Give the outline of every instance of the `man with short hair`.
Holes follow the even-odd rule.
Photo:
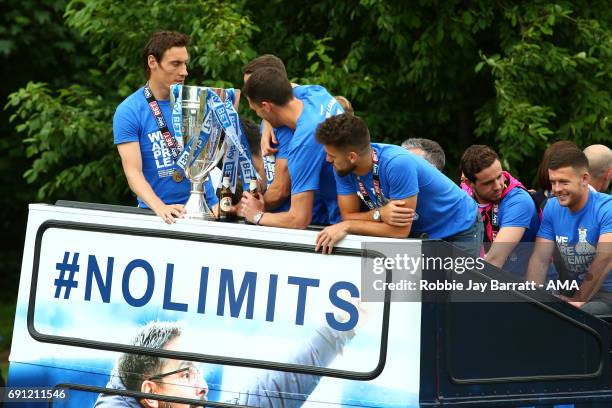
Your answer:
[[[448,178],[423,159],[398,146],[371,143],[367,125],[358,117],[346,113],[326,119],[317,130],[317,140],[324,146],[327,161],[333,164],[338,192],[338,200],[343,222],[326,228],[316,238],[316,250],[321,249],[323,253],[331,253],[334,245],[349,233],[365,235],[398,238],[406,238],[410,233],[427,234],[429,238],[447,240],[474,257],[478,257],[482,238],[482,226],[475,202]],[[402,225],[387,222],[381,215],[391,204],[407,211],[416,211],[413,221]],[[361,212],[361,201],[368,207],[369,211]]]
[[[471,145],[463,154],[460,165],[467,185],[478,205],[484,224],[484,240],[487,251],[485,257],[489,263],[521,277],[525,275],[528,261],[531,254],[531,244],[526,243],[534,242],[540,223],[537,206],[523,185],[508,172],[503,170],[497,153],[487,145]]]
[[[172,154],[180,144],[174,137],[174,128],[167,125],[171,123],[170,86],[176,83],[183,83],[188,74],[187,67],[189,56],[186,48],[189,42],[189,37],[182,33],[167,31],[154,33],[143,49],[143,61],[147,83],[125,99],[116,109],[113,121],[114,142],[117,146],[126,178],[131,189],[137,196],[139,207],[151,209],[168,224],[173,223],[176,217],[181,217],[185,212],[184,205],[187,201],[190,191],[190,182],[184,177],[184,173],[176,164],[176,159]],[[205,184],[207,204],[212,208],[218,203],[211,182],[207,180]]]
[[[404,141],[401,146],[415,154],[422,157],[433,165],[442,172],[444,170],[445,162],[445,155],[444,151],[438,143],[432,140],[423,138],[409,138]]]
[[[198,367],[191,361],[180,360],[150,356],[144,354],[126,353],[121,355],[106,387],[115,390],[128,390],[138,392],[200,400],[203,407],[208,391],[208,385]],[[255,380],[245,392],[241,392],[239,404],[246,406],[280,406],[288,408],[301,407],[306,396],[310,395],[320,381],[320,376],[277,371],[268,371],[265,375]],[[343,350],[345,346],[355,334],[354,330],[342,332],[333,330],[326,325],[318,328],[291,360],[289,364],[319,367],[327,367]],[[177,323],[155,321],[144,326],[130,343],[134,346],[183,352],[188,350],[182,335],[182,327]],[[94,406],[96,408],[172,408],[187,407],[183,404],[170,403],[152,399],[143,399],[107,394],[100,394]],[[291,398],[279,399],[279,395],[291,395]]]
[[[314,134],[318,125],[328,116],[342,111],[340,105],[323,87],[315,85],[292,87],[285,75],[273,68],[262,68],[251,74],[242,91],[249,101],[249,105],[261,119],[268,121],[275,128],[287,127],[290,131],[290,135],[287,139],[287,166],[290,180],[291,198],[289,211],[275,213],[265,212],[265,204],[263,200],[257,200],[246,192],[242,202],[243,213],[246,219],[254,224],[289,228],[304,229],[311,223],[322,225],[328,225],[339,221],[339,214],[336,199],[336,189],[331,166],[325,162],[325,154],[322,147],[316,142]]]
[[[272,54],[264,54],[255,58],[247,63],[242,69],[244,82],[246,83],[251,74],[253,74],[256,70],[264,68],[273,68],[278,70],[283,73],[287,76],[286,68],[282,60],[278,57]]]
[[[171,359],[164,359],[159,357],[140,354],[125,353],[120,356],[108,382],[107,388],[118,390],[127,390],[160,395],[187,398],[205,401],[208,387],[198,368],[193,362]],[[183,327],[174,322],[151,322],[142,328],[130,343],[134,346],[175,351],[185,351],[181,336]],[[139,401],[135,398],[106,394],[100,394],[94,406],[96,408],[116,408],[120,407],[139,408],[163,408],[186,406],[181,404],[173,404],[153,399],[143,399]]]
[[[262,119],[261,126],[260,150],[264,158],[266,181],[267,186],[263,196],[266,210],[274,212],[284,212],[289,210],[290,206],[290,201],[289,197],[291,191],[290,180],[287,167],[287,155],[286,148],[292,133],[290,129],[284,127],[275,129],[266,121]],[[243,77],[245,84],[255,70],[266,68],[273,68],[277,70],[287,77],[286,69],[282,60],[276,56],[271,54],[264,54],[250,61],[243,69]],[[292,87],[298,86],[292,83]],[[271,147],[272,143],[277,147]]]
[[[590,185],[597,191],[603,193],[607,191],[612,179],[612,150],[607,146],[599,144],[595,144],[585,148],[584,151],[589,163],[589,171],[591,178]]]
[[[576,147],[567,147],[554,152],[550,159],[548,167],[550,180],[554,197],[549,199],[543,213],[542,224],[538,233],[534,251],[530,260],[526,280],[543,283],[555,243],[560,252],[568,271],[579,284],[579,289],[572,297],[564,299],[592,314],[612,314],[612,228],[612,196],[589,189],[590,176],[588,170],[589,163],[584,153]]]

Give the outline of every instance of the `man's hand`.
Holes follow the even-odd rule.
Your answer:
[[[251,193],[247,192],[243,192],[243,196],[239,205],[240,209],[238,212],[240,214],[249,222],[253,222],[253,216],[259,212],[264,211],[264,206],[263,195],[259,194],[260,198],[256,199]]]
[[[562,295],[558,295],[558,298],[577,308],[581,308],[586,302],[577,300],[578,299],[567,297]]]
[[[272,127],[268,122],[264,120],[262,128],[262,135],[260,143],[261,151],[263,156],[267,156],[276,153],[279,149],[272,147],[272,144],[277,145],[278,141]]]
[[[381,220],[387,224],[398,227],[405,227],[411,224],[415,217],[415,210],[406,206],[406,202],[402,200],[392,200],[384,206],[380,208]]]
[[[180,204],[174,204],[172,205],[162,205],[153,209],[157,216],[159,216],[162,220],[168,224],[171,224],[175,222],[175,218],[182,218],[185,213],[185,209],[184,205]]]
[[[331,254],[333,249],[334,245],[345,237],[348,233],[348,226],[347,222],[340,222],[340,223],[326,227],[317,235],[316,241],[315,252],[318,252],[320,248],[323,254]]]

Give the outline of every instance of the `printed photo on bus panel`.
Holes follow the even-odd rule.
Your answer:
[[[215,383],[222,379],[217,368],[188,361],[162,358],[140,354],[124,353],[117,360],[106,387],[115,390],[125,390],[194,399],[205,401],[211,396],[219,396],[219,389],[228,389]],[[238,404],[251,406],[270,406],[299,407],[315,388],[321,378],[317,375],[278,371],[268,371],[266,375],[255,376],[240,388],[232,388],[232,397],[239,396]],[[340,354],[356,333],[352,330],[344,332],[334,331],[326,326],[320,326],[301,346],[298,350],[293,350],[292,357],[288,359],[289,364],[304,365],[327,366]],[[203,339],[188,339],[189,331],[185,331],[181,323],[153,321],[142,327],[129,343],[135,346],[178,351],[192,348],[189,342],[201,342]],[[95,407],[116,406],[123,404],[134,406],[156,407],[165,403],[152,400],[142,400],[138,402],[136,398],[130,398],[109,393],[99,395]],[[282,395],[291,395],[291,400],[283,401]]]
[[[62,230],[51,228],[44,233],[37,271],[38,278],[34,314],[34,328],[41,334],[107,343],[128,345],[130,339],[126,335],[150,320],[181,321],[188,327],[198,329],[206,345],[181,351],[217,356],[287,363],[291,357],[290,350],[298,350],[303,341],[323,326],[331,332],[348,332],[354,330],[359,320],[360,312],[352,300],[360,298],[360,257],[321,257],[314,253],[284,251],[205,242],[194,242],[155,237],[138,237],[138,247],[133,246],[134,238],[126,235],[83,231]],[[371,303],[368,308],[368,318],[359,329],[357,339],[347,346],[360,349],[359,363],[338,360],[337,369],[360,373],[372,373],[379,365],[383,327],[383,303]],[[301,364],[318,366],[316,361],[305,361]]]

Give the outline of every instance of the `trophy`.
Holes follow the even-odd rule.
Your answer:
[[[205,118],[207,88],[198,86],[182,86],[181,97],[181,110],[182,114],[181,127],[184,148],[189,150],[184,166],[186,176],[191,183],[190,195],[185,207],[187,218],[203,219],[210,220],[214,219],[206,202],[204,184],[211,172],[224,155],[226,143],[224,139],[222,129],[214,119],[211,113],[209,118]],[[218,88],[209,88],[223,100],[225,99],[225,90]],[[173,108],[176,100],[171,92],[171,101]],[[206,127],[207,132],[201,132],[202,126]],[[207,140],[200,140],[206,136]]]

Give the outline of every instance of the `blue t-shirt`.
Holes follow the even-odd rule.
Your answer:
[[[378,154],[380,187],[384,203],[377,203],[373,180],[373,174],[371,170],[366,176],[360,178],[353,173],[343,177],[335,176],[339,195],[360,194],[358,180],[361,179],[370,197],[377,206],[382,206],[389,200],[402,199],[418,194],[415,218],[411,230],[418,233],[427,233],[429,238],[438,239],[448,238],[470,228],[475,222],[477,211],[477,205],[474,200],[443,174],[424,159],[411,153],[402,147],[392,145],[372,143],[372,147]]]
[[[499,223],[500,229],[504,227],[521,227],[526,229],[520,242],[509,256],[502,269],[517,275],[521,276],[525,275],[529,259],[533,248],[533,244],[526,244],[534,242],[540,225],[538,211],[533,200],[528,192],[521,188],[516,187],[506,194],[499,206]]]
[[[325,160],[326,155],[322,145],[317,142],[315,136],[318,125],[328,117],[344,112],[338,103],[323,87],[316,85],[301,85],[293,89],[294,95],[303,102],[303,110],[298,120],[294,131],[286,127],[278,129],[279,152],[281,152],[281,157],[286,155],[291,184],[291,194],[297,194],[307,191],[315,191],[312,219],[310,223],[322,225],[334,224],[341,220],[337,202],[336,186],[333,175],[332,165]]]
[[[566,207],[561,206],[556,197],[548,200],[543,213],[542,223],[537,236],[550,240],[555,241],[567,269],[570,274],[570,279],[577,279],[581,284],[595,256],[598,242],[601,235],[612,232],[612,196],[602,193],[588,191],[589,197],[585,206],[574,214]],[[612,291],[612,274],[610,270],[602,286],[606,291]]]
[[[142,160],[142,170],[145,178],[159,198],[166,204],[185,204],[190,195],[190,182],[185,178],[179,183],[173,181],[172,176],[174,170],[182,171],[174,162],[170,152],[166,145],[153,115],[144,95],[142,87],[124,100],[117,108],[113,120],[114,144],[120,144],[130,142],[139,142]],[[169,100],[163,100],[158,103],[170,132],[174,137],[174,131],[171,125],[171,109]],[[207,204],[211,207],[217,204],[218,200],[210,179],[205,182]],[[142,208],[148,208],[146,204],[138,196],[138,206]]]

